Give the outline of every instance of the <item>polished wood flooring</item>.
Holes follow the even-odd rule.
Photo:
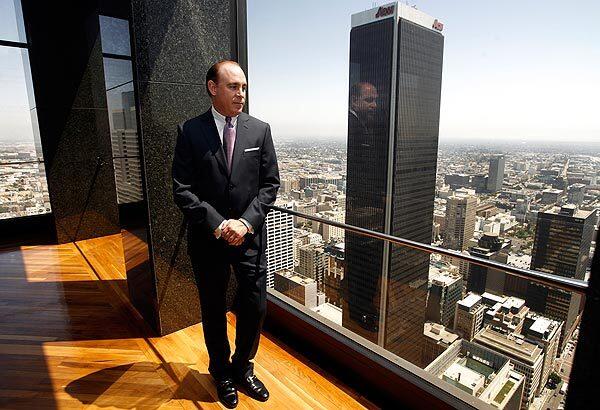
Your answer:
[[[207,370],[208,356],[204,346],[201,323],[163,337],[151,337],[151,331],[128,301],[120,234],[107,237],[63,245],[22,247],[0,251],[0,408],[18,409],[69,408],[121,408],[126,409],[191,408],[222,408]],[[270,389],[271,397],[267,403],[257,402],[240,393],[240,409],[264,408],[275,409],[308,409],[375,408],[372,404],[268,333],[263,333],[255,364],[255,372]],[[228,318],[230,343],[234,346],[235,316],[231,314]]]

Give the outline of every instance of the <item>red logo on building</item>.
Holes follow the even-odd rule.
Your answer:
[[[435,19],[433,23],[433,24],[432,28],[438,30],[438,31],[442,31],[444,26],[442,22],[441,22],[436,19]]]
[[[394,5],[389,5],[391,6],[383,7],[379,7],[379,8],[375,16],[375,18],[377,18],[392,15],[394,12]]]

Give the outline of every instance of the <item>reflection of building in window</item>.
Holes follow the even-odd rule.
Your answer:
[[[108,108],[110,115],[110,129],[117,196],[119,204],[135,202],[143,200],[141,176],[141,164],[137,130],[135,96],[133,85],[133,78],[129,32],[129,21],[105,16],[100,16],[101,39],[104,58],[104,69]]]
[[[119,203],[127,203],[139,201],[143,199],[141,183],[140,155],[137,134],[135,100],[133,91],[121,92],[122,100],[122,109],[118,109],[112,110],[112,120],[111,139],[117,191],[118,199]]]
[[[324,291],[327,297],[327,301],[331,304],[341,308],[343,295],[342,285],[344,277],[345,267],[345,257],[344,242],[340,243],[327,245],[324,249],[326,261],[323,279],[324,285]]]

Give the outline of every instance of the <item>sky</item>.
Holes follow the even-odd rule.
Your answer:
[[[591,141],[600,139],[600,117],[598,113],[600,89],[600,1],[486,1],[424,1],[413,0],[409,4],[442,21],[445,40],[440,116],[440,140],[463,139],[502,139],[520,141]],[[349,34],[351,14],[388,3],[356,0],[277,0],[248,0],[249,102],[250,113],[270,123],[274,134],[287,137],[345,138],[347,123]]]
[[[410,4],[443,22],[445,39],[440,122],[440,140],[463,139],[533,141],[600,141],[600,117],[598,113],[600,90],[600,2],[591,0],[567,2],[532,0],[477,1],[413,0]],[[250,113],[270,123],[275,137],[346,138],[347,122],[349,35],[351,14],[387,3],[359,0],[248,0],[249,102]],[[15,138],[32,139],[31,124],[21,51],[0,46],[0,141]],[[0,0],[0,38],[17,37],[13,0]]]

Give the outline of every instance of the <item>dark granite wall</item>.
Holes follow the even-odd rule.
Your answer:
[[[119,232],[118,211],[111,151],[109,124],[105,92],[103,67],[98,18],[99,1],[91,0],[76,2],[41,2],[34,0],[22,0],[23,11],[30,48],[29,52],[39,124],[51,204],[56,227],[57,241],[61,243],[91,238]]]
[[[141,135],[145,184],[144,188],[148,204],[148,232],[135,234],[136,238],[124,238],[126,260],[140,259],[139,239],[149,242],[149,263],[132,265],[136,269],[128,269],[128,282],[132,299],[140,311],[160,334],[166,334],[198,322],[201,318],[197,291],[188,256],[182,215],[172,200],[171,166],[176,136],[176,125],[202,113],[210,107],[210,101],[204,87],[205,72],[214,62],[227,58],[236,59],[236,1],[201,0],[192,2],[185,0],[133,0],[131,18],[136,68],[136,84],[139,107],[139,130]],[[229,295],[230,303],[235,289],[235,283],[231,283]],[[128,243],[137,244],[131,248]]]

